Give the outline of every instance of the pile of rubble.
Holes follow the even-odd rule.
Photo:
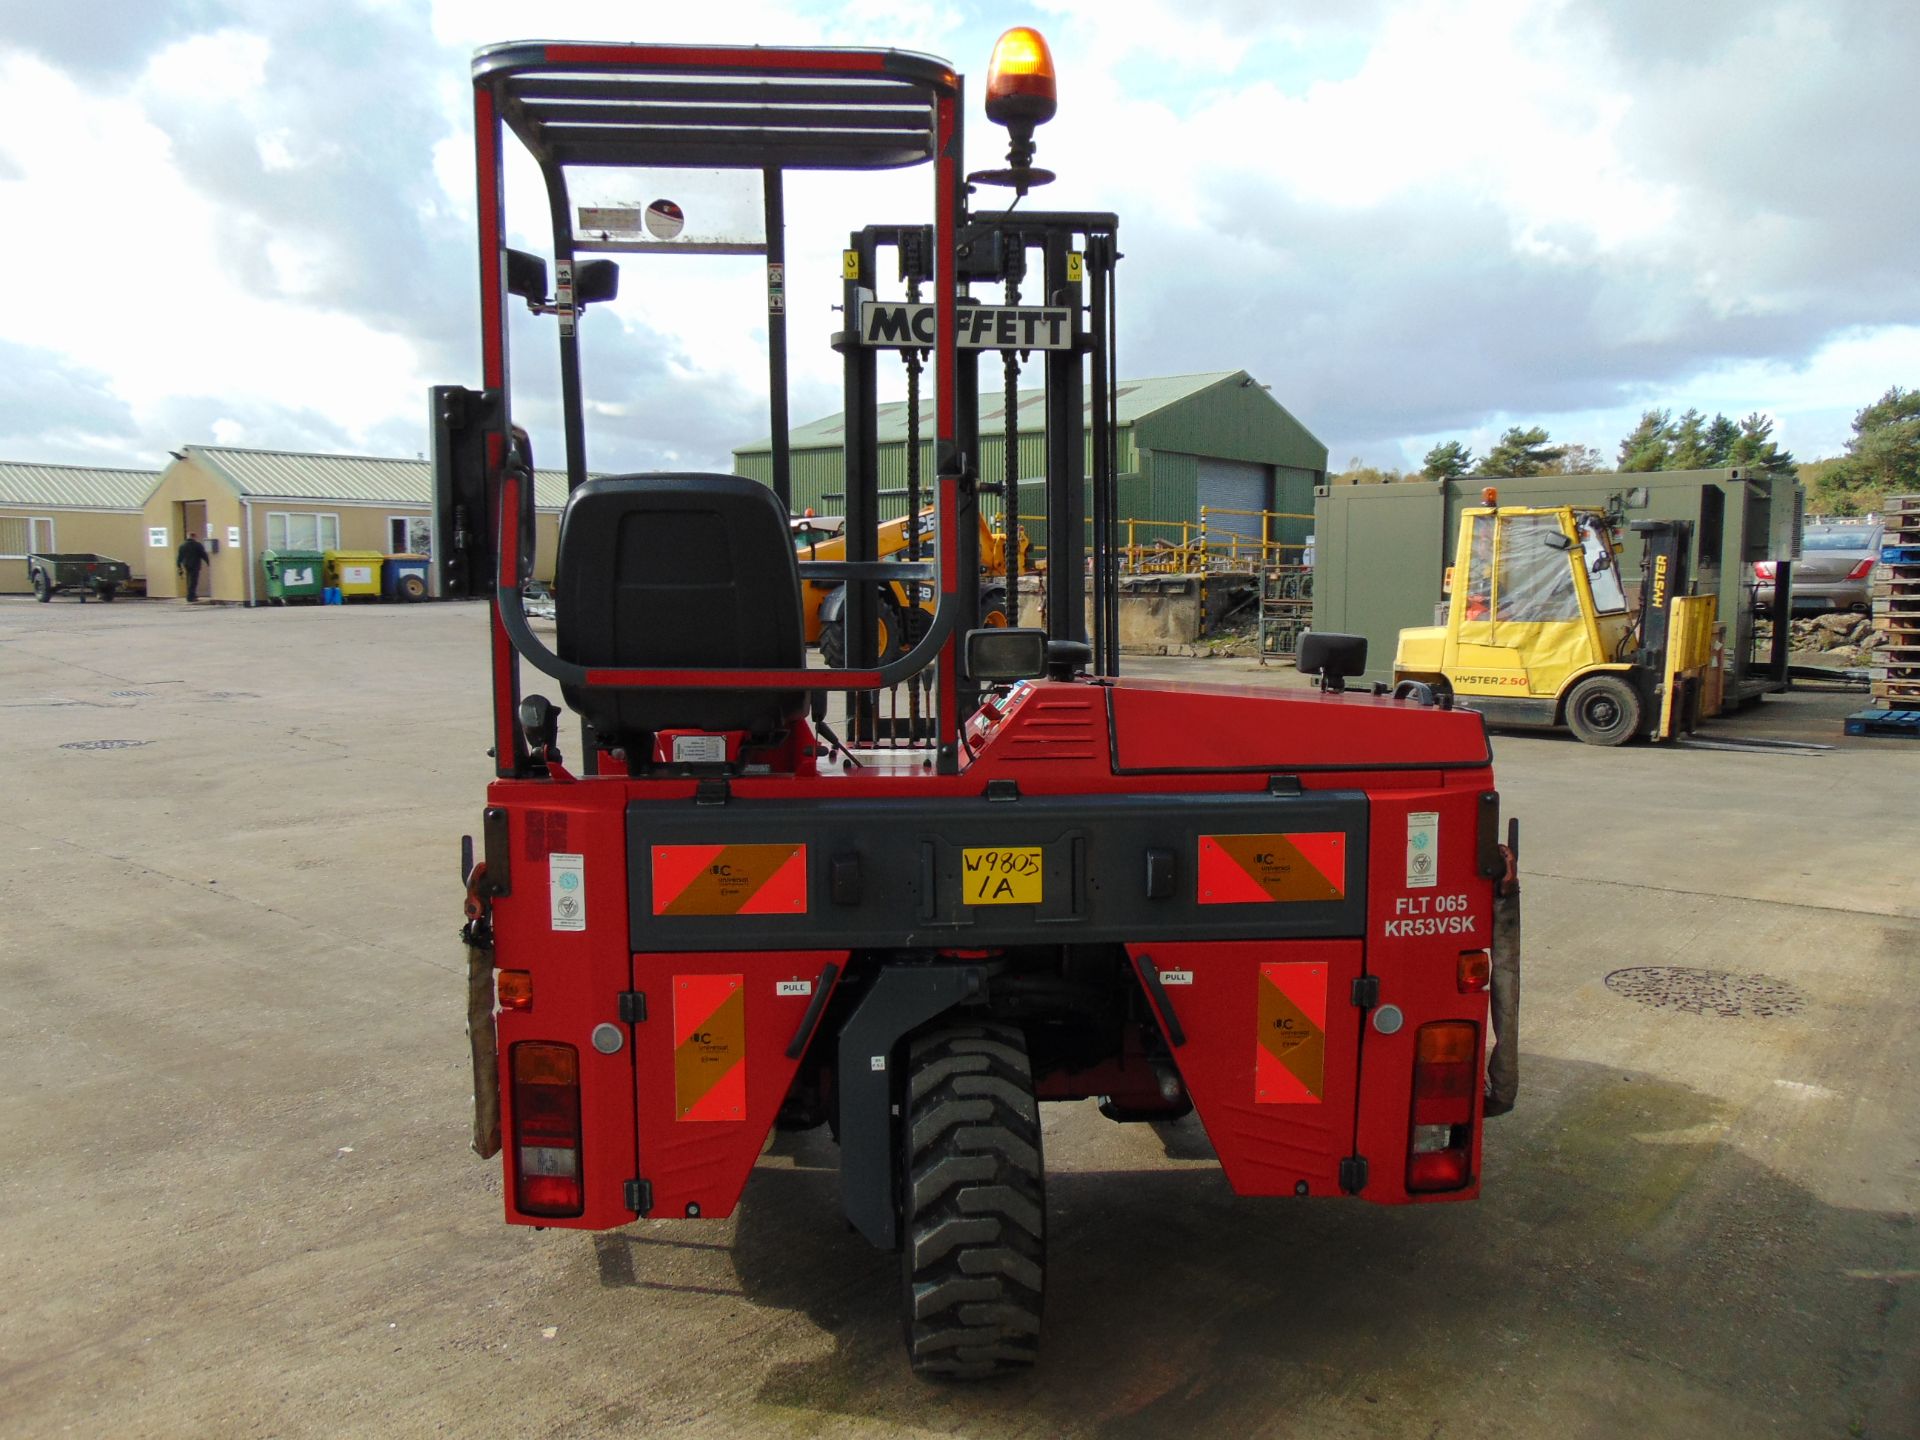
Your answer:
[[[1887,635],[1875,629],[1871,617],[1863,614],[1834,612],[1790,621],[1790,647],[1795,663],[1851,668],[1867,664],[1871,651],[1886,644]],[[1770,620],[1760,619],[1755,622],[1755,648],[1763,654],[1771,646],[1772,626]]]

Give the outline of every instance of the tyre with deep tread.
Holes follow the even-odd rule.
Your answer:
[[[899,657],[901,628],[898,613],[890,600],[876,600],[876,620],[877,664],[884,664]],[[818,643],[823,660],[830,668],[846,668],[847,652],[844,619],[836,619],[822,624]]]
[[[1004,585],[990,585],[982,588],[980,599],[980,624],[984,627],[1000,628],[1009,626],[1013,623],[1008,600],[1008,593]]]
[[[1566,703],[1565,722],[1575,736],[1585,743],[1602,746],[1620,746],[1640,732],[1642,705],[1638,691],[1622,675],[1603,673],[1586,677],[1573,688]]]
[[[910,1041],[902,1122],[903,1324],[912,1367],[919,1374],[971,1379],[1024,1370],[1037,1359],[1044,1285],[1045,1207],[1041,1128],[1024,1035],[1018,1027],[995,1023],[948,1024]]]

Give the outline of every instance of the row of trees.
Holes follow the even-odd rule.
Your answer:
[[[1895,386],[1857,413],[1852,425],[1853,433],[1842,456],[1800,466],[1800,477],[1808,492],[1808,509],[1837,514],[1863,514],[1881,507],[1887,495],[1920,493],[1920,391]]]
[[[1676,419],[1670,410],[1649,409],[1619,445],[1616,470],[1624,473],[1754,466],[1785,474],[1794,468],[1794,458],[1771,440],[1772,419],[1756,411],[1737,423],[1720,413],[1710,419],[1692,407]],[[1484,457],[1478,459],[1459,441],[1442,442],[1427,453],[1420,475],[1427,480],[1453,479],[1472,474],[1503,478],[1558,473],[1587,473],[1602,470],[1600,452],[1583,445],[1554,445],[1544,427],[1510,427]]]
[[[1808,508],[1811,513],[1856,514],[1878,508],[1887,494],[1920,493],[1920,392],[1895,385],[1856,414],[1844,455],[1802,463],[1772,439],[1773,420],[1757,411],[1736,422],[1717,412],[1710,418],[1694,407],[1676,416],[1669,409],[1648,409],[1618,447],[1613,472],[1630,473],[1737,466],[1759,468],[1778,474],[1797,474],[1809,491]],[[1585,445],[1555,443],[1545,428],[1513,426],[1481,457],[1459,440],[1438,443],[1425,455],[1421,470],[1408,473],[1361,466],[1357,460],[1333,479],[1345,483],[1374,483],[1407,480],[1442,481],[1472,475],[1492,478],[1607,472],[1602,453]]]

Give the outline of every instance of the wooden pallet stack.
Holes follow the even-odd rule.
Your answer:
[[[1885,640],[1874,652],[1871,681],[1875,707],[1849,717],[1846,727],[1848,734],[1920,736],[1920,494],[1886,498],[1882,562],[1875,570],[1872,587],[1874,624]]]

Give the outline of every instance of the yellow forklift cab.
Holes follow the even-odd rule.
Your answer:
[[[1394,667],[1395,681],[1419,680],[1506,725],[1567,725],[1589,743],[1618,744],[1641,733],[1660,739],[1674,732],[1676,718],[1670,696],[1709,662],[1711,648],[1712,600],[1682,595],[1686,537],[1665,522],[1644,524],[1656,572],[1637,614],[1630,609],[1620,570],[1620,548],[1607,513],[1593,508],[1498,506],[1491,490],[1488,505],[1464,511],[1450,578],[1447,624],[1401,631]],[[1682,709],[1679,728],[1690,728],[1690,714]]]

